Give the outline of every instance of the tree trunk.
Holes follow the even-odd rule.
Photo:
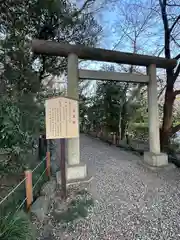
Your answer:
[[[174,93],[172,84],[169,84],[169,87],[168,84],[166,89],[165,96],[165,100],[163,108],[163,123],[162,128],[160,134],[161,149],[162,151],[166,151],[168,149],[169,143],[169,139],[171,132],[172,127],[173,113],[173,106],[175,98],[175,93]],[[166,82],[170,83],[171,82],[170,79],[172,79],[172,75],[168,76],[167,75],[168,81]]]
[[[127,121],[126,116],[127,112],[126,111],[126,102],[125,102],[122,107],[121,118],[121,140],[123,140],[125,138],[126,130]]]
[[[122,141],[125,137],[126,129],[125,128],[125,124],[124,123],[122,124],[121,122],[121,139]]]
[[[121,139],[121,110],[120,108],[119,115],[119,139]]]
[[[129,85],[129,83],[126,83],[124,88],[124,92],[123,101],[121,112],[121,117],[120,121],[121,127],[121,134],[120,138],[122,141],[125,137],[126,132],[127,120],[127,96],[126,96]]]

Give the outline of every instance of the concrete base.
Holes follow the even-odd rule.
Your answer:
[[[157,154],[150,152],[144,152],[144,162],[151,166],[158,167],[164,166],[168,165],[168,157],[167,155],[163,153]]]
[[[75,180],[73,181],[84,179],[88,178],[87,177],[87,168],[86,164],[82,163],[81,164],[75,165],[67,165],[66,172],[67,181],[69,182]],[[60,171],[56,173],[57,184],[58,183],[62,182],[61,181],[61,175]]]
[[[81,164],[75,165],[68,165],[67,168],[66,177],[67,175],[67,180],[69,180],[82,179],[87,177],[87,168],[86,164],[82,163]]]
[[[89,184],[93,179],[93,177],[92,176],[88,176],[85,178],[81,179],[71,180],[67,181],[66,185],[67,187],[70,186],[80,184]]]

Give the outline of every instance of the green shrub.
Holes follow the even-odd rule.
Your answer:
[[[0,206],[0,216],[7,216],[8,214],[12,214],[16,212],[19,206],[20,206],[20,209],[24,209],[26,202],[23,203],[25,204],[22,204],[24,199],[26,198],[25,185],[24,181]],[[33,193],[34,201],[39,195],[39,193],[42,186],[48,179],[46,172],[42,175],[45,169],[45,165],[46,163],[45,161],[33,172],[32,177],[33,186],[34,186]],[[8,190],[7,194],[12,190],[15,186],[13,186]],[[37,162],[35,166],[36,168],[37,164]]]
[[[57,221],[68,223],[72,222],[77,219],[87,217],[89,209],[94,206],[94,202],[92,198],[91,198],[86,190],[83,190],[79,191],[74,199],[69,203],[66,210],[60,213],[54,212],[54,217],[56,220]]]
[[[25,188],[24,184],[22,184],[16,189],[17,190],[8,197],[10,198],[8,198],[4,201],[2,205],[0,205],[0,216],[5,216],[9,214],[10,213],[15,213],[15,212],[21,204],[21,209],[23,209],[23,208],[25,204],[25,202],[22,206],[22,202],[24,198],[25,199],[26,195],[25,197]]]
[[[133,134],[133,138],[139,139],[142,140],[147,140],[149,136],[148,124],[146,123],[132,123],[129,127],[129,131]]]
[[[46,172],[44,172],[44,171],[46,167],[46,161],[45,161],[33,172],[32,179],[32,183],[34,187],[33,191],[33,195],[35,199],[39,196],[39,193],[43,184],[48,181],[48,178]]]
[[[22,210],[14,215],[12,215],[7,218],[5,218],[1,216],[0,221],[0,239],[3,240],[35,240],[35,232],[31,223],[29,219],[27,214],[25,214]]]

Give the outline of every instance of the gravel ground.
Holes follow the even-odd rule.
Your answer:
[[[106,144],[98,140],[84,136],[81,137],[81,153],[82,161],[86,160],[90,172],[94,177],[92,184],[92,192],[96,201],[93,215],[89,215],[88,219],[77,224],[75,229],[76,239],[88,240],[113,239],[139,239],[148,240],[159,239],[180,239],[180,171],[176,168],[169,168],[155,172],[148,169],[139,163],[140,158],[127,152],[121,151],[117,148]]]
[[[71,230],[71,234],[67,232],[65,234],[67,238],[60,237],[56,239],[85,240],[123,240],[125,239],[130,240],[134,239],[138,240],[143,239],[143,240],[180,239],[180,173],[179,169],[171,167],[162,170],[154,171],[148,169],[142,165],[139,157],[128,152],[125,152],[113,146],[110,146],[98,140],[83,135],[81,138],[81,159],[87,163],[89,172],[94,178],[91,184],[90,190],[95,201],[93,212],[89,214],[87,218],[77,221]]]

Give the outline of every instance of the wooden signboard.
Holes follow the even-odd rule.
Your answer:
[[[46,139],[51,139],[70,138],[74,138],[79,136],[79,123],[78,114],[79,116],[78,107],[78,101],[74,100],[64,97],[57,97],[50,99],[46,100],[45,104],[46,116]]]

